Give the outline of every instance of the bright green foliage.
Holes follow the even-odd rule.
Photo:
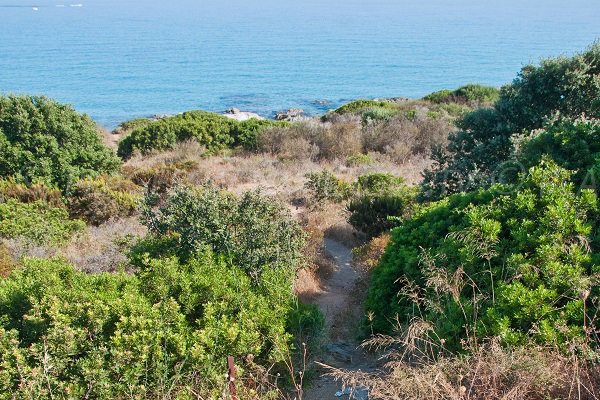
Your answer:
[[[471,190],[484,186],[488,187],[495,182],[503,179],[507,168],[512,169],[506,163],[510,158],[514,150],[513,141],[516,135],[528,135],[534,130],[544,127],[547,121],[559,115],[564,118],[577,118],[584,114],[589,117],[600,118],[600,44],[595,44],[586,51],[571,58],[563,57],[545,60],[538,66],[530,65],[523,68],[513,83],[502,88],[499,99],[492,109],[477,110],[465,116],[459,124],[460,131],[450,135],[447,148],[436,150],[433,155],[435,163],[432,169],[426,172],[423,188],[423,199],[438,199],[448,194]]]
[[[69,211],[73,218],[80,218],[93,225],[99,225],[107,221],[112,218],[124,217],[133,215],[137,209],[141,198],[141,188],[130,181],[119,177],[111,177],[103,176],[93,179],[89,178],[76,183],[68,202]]]
[[[111,151],[103,145],[95,123],[88,116],[79,114],[67,105],[60,104],[44,97],[14,96],[0,96],[0,178],[12,177],[19,182],[28,184],[41,183],[59,188],[68,193],[74,182],[82,178],[115,172],[119,167],[119,161]]]
[[[544,159],[551,159],[562,167],[575,172],[571,179],[576,184],[577,188],[587,187],[598,191],[600,182],[600,124],[599,120],[584,119],[572,120],[565,119],[554,122],[542,131],[531,136],[521,143],[517,156],[517,161],[525,167],[537,165]]]
[[[355,185],[355,193],[347,207],[350,214],[348,218],[349,223],[356,229],[366,234],[369,238],[377,236],[382,233],[388,231],[399,224],[403,218],[408,217],[412,212],[415,202],[416,190],[405,185],[403,179],[390,174],[382,173],[373,173],[359,177]]]
[[[232,144],[234,140],[230,134],[235,121],[217,114],[201,111],[190,111],[174,116],[160,119],[137,128],[119,143],[118,155],[123,158],[129,158],[135,150],[145,154],[152,152],[171,149],[178,142],[192,139],[205,146],[210,150],[220,150]]]
[[[8,238],[16,238],[21,237],[31,241],[37,244],[62,244],[69,240],[75,233],[81,231],[86,226],[81,220],[70,220],[66,208],[58,208],[41,201],[37,201],[30,203],[21,203],[14,199],[10,199],[5,202],[0,204],[0,236]]]
[[[256,192],[248,192],[239,198],[210,186],[201,188],[191,188],[179,187],[172,192],[158,211],[147,209],[145,213],[145,223],[155,236],[175,236],[177,255],[185,259],[207,246],[216,252],[230,257],[233,263],[255,279],[259,279],[265,270],[272,269],[278,270],[293,277],[301,259],[301,249],[304,243],[304,234],[300,226],[291,216],[286,208],[275,199],[263,196]]]
[[[425,96],[423,99],[435,103],[458,103],[481,104],[492,104],[498,100],[500,92],[497,88],[493,87],[476,84],[469,84],[452,91],[447,89],[438,91]]]
[[[349,183],[338,178],[329,170],[323,170],[319,172],[312,172],[305,175],[306,179],[305,188],[313,192],[315,198],[318,202],[329,201],[340,203],[345,200],[350,196],[352,189],[351,185]]]
[[[282,126],[286,123],[272,121],[251,119],[243,122],[239,122],[218,114],[202,111],[190,111],[174,116],[160,119],[147,124],[142,124],[134,129],[131,134],[123,139],[119,144],[118,155],[123,158],[129,158],[136,151],[146,154],[156,151],[172,149],[176,143],[188,140],[194,140],[205,147],[210,151],[218,151],[236,145],[241,145],[248,149],[256,148],[256,137],[263,130],[270,126]]]
[[[389,330],[391,322],[397,314],[402,323],[409,324],[413,318],[423,319],[433,324],[436,336],[445,341],[445,346],[455,349],[460,347],[460,341],[467,338],[474,340],[489,337],[500,337],[507,343],[517,343],[532,338],[541,343],[565,343],[575,337],[583,335],[584,317],[581,293],[592,290],[588,299],[588,317],[594,314],[593,305],[599,295],[593,275],[600,272],[594,262],[598,250],[593,241],[597,216],[597,201],[593,192],[588,190],[577,193],[568,181],[570,173],[550,162],[530,169],[515,186],[495,186],[490,189],[455,195],[423,207],[414,216],[392,232],[392,240],[373,276],[367,302],[367,310],[375,312],[374,329]]]
[[[152,260],[135,276],[116,274],[87,275],[61,261],[28,259],[6,279],[0,279],[0,379],[0,399],[92,398],[103,399],[196,398],[217,398],[225,383],[226,355],[233,355],[241,368],[246,354],[253,354],[257,363],[279,362],[290,336],[285,333],[285,318],[291,308],[290,290],[275,276],[265,276],[264,285],[255,286],[242,271],[205,252],[183,265],[174,259]]]
[[[366,100],[355,100],[336,109],[334,112],[338,114],[361,113],[367,110],[372,109],[376,109],[397,110],[397,107],[394,103],[386,101]]]

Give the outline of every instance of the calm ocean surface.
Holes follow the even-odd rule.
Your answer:
[[[569,54],[585,48],[600,36],[600,0],[412,0],[95,0],[0,0],[0,93],[21,93],[44,94],[72,104],[109,128],[128,118],[195,109],[219,111],[234,107],[268,116],[278,110],[299,107],[312,113],[321,112],[350,99],[399,96],[418,97],[435,90],[454,87],[471,82],[500,85],[513,79],[522,65],[550,55]]]

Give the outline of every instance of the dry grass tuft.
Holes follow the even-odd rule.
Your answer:
[[[392,350],[384,356],[385,364],[380,371],[373,373],[348,371],[324,365],[329,375],[342,382],[348,387],[368,387],[370,399],[393,400],[437,400],[441,399],[472,400],[499,400],[600,399],[600,366],[589,363],[576,351],[568,355],[556,349],[533,344],[511,348],[502,347],[498,340],[492,340],[483,345],[473,347],[468,355],[444,355],[434,358],[423,357],[422,353],[415,358],[405,352],[410,345],[419,342],[418,336],[428,330],[426,327],[417,328],[410,339],[406,336],[402,339],[379,336],[368,341],[365,345]]]

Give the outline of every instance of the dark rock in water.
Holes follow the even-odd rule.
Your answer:
[[[276,113],[275,118],[276,120],[281,121],[296,121],[301,120],[306,118],[304,115],[304,110],[300,109],[290,109],[285,112],[280,112]]]

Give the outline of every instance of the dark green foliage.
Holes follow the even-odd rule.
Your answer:
[[[239,367],[243,368],[245,357],[252,353],[257,364],[281,361],[290,336],[285,333],[286,316],[291,310],[292,299],[287,282],[283,282],[269,272],[264,285],[255,286],[242,271],[205,252],[181,265],[176,259],[152,260],[135,276],[120,274],[104,274],[90,275],[76,271],[62,261],[28,259],[6,279],[0,279],[0,376],[0,399],[87,398],[108,399],[159,398],[168,393],[169,398],[188,399],[199,395],[205,398],[217,398],[225,382],[226,355],[234,356]]]
[[[67,241],[77,232],[81,231],[86,226],[81,220],[69,220],[69,216],[68,211],[64,208],[58,208],[41,201],[37,201],[30,203],[21,203],[14,199],[10,199],[5,202],[0,204],[0,236],[7,238],[24,238],[36,244],[51,244],[58,245],[63,244]]]
[[[305,175],[307,181],[304,186],[307,189],[312,191],[317,202],[330,201],[339,203],[345,200],[350,196],[352,188],[348,182],[338,179],[333,173],[328,170],[323,170],[319,172],[312,172]]]
[[[492,104],[498,100],[500,92],[497,88],[493,87],[476,84],[469,84],[452,91],[447,89],[438,91],[425,96],[423,99],[437,104],[444,103]]]
[[[59,188],[67,194],[75,182],[82,178],[96,176],[103,173],[113,173],[119,169],[119,161],[111,151],[103,145],[95,123],[88,116],[79,114],[68,105],[64,105],[43,97],[15,96],[0,96],[0,178],[13,178],[18,182],[27,184],[40,183]]]
[[[190,111],[174,116],[160,119],[147,124],[142,124],[134,129],[130,135],[121,140],[117,154],[123,158],[128,159],[136,151],[146,154],[157,151],[172,149],[176,143],[188,140],[194,140],[205,147],[210,151],[218,151],[236,145],[240,145],[248,149],[256,149],[256,137],[263,130],[270,126],[282,126],[286,123],[272,121],[251,119],[243,122],[239,122],[218,114],[201,111]]]
[[[584,335],[583,293],[592,293],[587,299],[589,316],[594,315],[593,304],[598,295],[594,275],[600,272],[593,261],[597,256],[598,249],[593,241],[597,216],[597,201],[593,192],[585,190],[577,194],[572,183],[568,183],[569,173],[552,163],[544,163],[539,167],[533,167],[513,186],[495,186],[490,189],[455,195],[423,207],[415,215],[393,231],[392,240],[373,276],[367,302],[367,309],[375,313],[373,327],[377,330],[390,330],[390,322],[397,314],[402,323],[408,325],[413,318],[424,319],[433,325],[436,337],[443,338],[447,347],[457,349],[464,338],[474,340],[499,336],[505,343],[520,343],[532,338],[541,343],[561,344]]]
[[[71,217],[82,219],[91,224],[97,226],[111,219],[130,216],[134,214],[138,208],[138,204],[141,199],[141,188],[130,181],[119,177],[104,177],[93,179],[87,179],[77,182],[68,201],[68,206]]]
[[[388,231],[399,224],[403,218],[407,217],[412,213],[415,201],[416,191],[406,186],[402,178],[390,174],[380,173],[374,173],[359,177],[355,187],[356,192],[350,201],[347,207],[350,214],[348,218],[349,223],[356,229],[366,234],[368,238],[377,236],[384,232]]]
[[[600,117],[600,44],[595,44],[586,51],[571,58],[563,57],[545,60],[538,66],[529,65],[523,68],[513,83],[502,88],[499,99],[491,110],[478,110],[464,117],[460,124],[461,131],[450,135],[448,147],[434,151],[434,167],[425,174],[423,199],[438,199],[447,194],[473,189],[482,186],[488,186],[503,179],[505,175],[515,168],[511,164],[507,164],[514,149],[512,140],[518,135],[528,135],[534,130],[541,128],[550,120],[558,116],[565,118],[577,118],[584,114],[589,117]]]
[[[274,199],[260,195],[258,192],[247,192],[239,199],[209,185],[203,188],[191,188],[179,187],[170,194],[163,207],[159,211],[146,210],[145,223],[155,236],[174,235],[177,242],[177,254],[185,259],[207,246],[216,252],[230,257],[233,263],[255,279],[259,279],[265,269],[277,269],[293,276],[301,258],[300,251],[304,242],[304,235],[300,226],[289,214],[286,208]]]

